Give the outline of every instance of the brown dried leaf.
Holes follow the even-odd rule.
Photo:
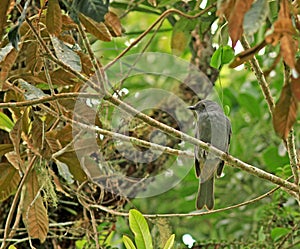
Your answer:
[[[276,104],[275,108],[273,112],[273,125],[276,132],[281,138],[286,139],[288,135],[288,134],[296,120],[297,107],[297,103],[293,95],[290,84],[286,84],[283,88],[278,102]]]
[[[54,171],[50,168],[48,168],[49,173],[53,178],[53,180],[56,190],[62,193],[66,196],[70,197],[70,195],[65,191],[64,190],[61,184],[60,183],[58,176],[56,175]]]
[[[48,228],[49,223],[48,218],[47,211],[43,203],[43,200],[40,194],[40,187],[38,182],[37,175],[33,169],[29,174],[25,185],[26,189],[24,199],[24,205],[22,211],[22,217],[23,221],[26,226],[28,232],[31,237],[39,239],[43,243],[45,240],[48,232],[49,226]]]
[[[0,144],[0,157],[1,157],[7,153],[13,151],[14,149],[13,144]]]
[[[75,177],[73,178],[80,182],[83,182],[87,180],[87,176],[83,170],[80,163],[74,150],[69,150],[71,151],[67,151],[60,155],[55,158],[58,160],[66,164],[69,167],[70,173]]]
[[[99,23],[88,17],[81,14],[79,16],[80,20],[88,32],[92,34],[97,38],[100,40],[105,41],[111,41],[112,37],[108,29],[104,23]]]
[[[250,8],[254,0],[236,0],[233,8],[232,10],[231,4],[233,3],[228,4],[225,10],[224,9],[224,13],[230,13],[228,19],[228,29],[232,42],[232,47],[235,47],[236,44],[238,40],[239,40],[243,33],[243,24],[244,16],[246,13]]]
[[[292,78],[291,83],[291,88],[294,96],[299,103],[300,99],[300,78]]]
[[[291,68],[295,68],[296,61],[295,58],[298,47],[298,41],[294,40],[291,34],[285,34],[280,40],[280,44],[281,54],[286,64]]]
[[[19,168],[23,169],[22,164],[22,162],[20,154],[20,146],[21,140],[22,126],[22,122],[23,124],[22,118],[21,118],[17,120],[13,128],[9,134],[11,140],[13,144],[15,153],[18,158],[19,164],[18,168]]]
[[[0,202],[6,199],[12,194],[15,192],[19,184],[20,180],[20,176],[18,170],[16,170],[13,166],[8,163],[0,163],[0,172],[1,170],[0,179]]]
[[[0,89],[2,89],[2,84],[7,78],[16,60],[18,55],[18,51],[14,49],[12,49],[5,58],[5,59],[1,61],[0,66],[1,70],[0,71]]]
[[[290,13],[289,4],[288,0],[282,0],[280,6],[280,10],[278,16],[278,20],[274,24],[274,32],[265,38],[266,42],[271,44],[274,46],[280,41],[281,54],[284,60],[289,67],[294,68],[296,63],[295,59],[295,55],[297,51],[298,47],[298,42],[292,38],[296,32],[291,19]]]
[[[157,5],[157,1],[155,0],[148,0],[148,3],[153,6],[156,7]]]
[[[10,0],[1,0],[0,3],[0,41],[2,40],[3,32],[5,27],[7,23],[7,15],[10,9],[11,3],[12,5],[14,1]]]
[[[90,76],[94,74],[93,64],[92,63],[89,56],[86,54],[80,51],[78,51],[77,53],[79,56],[81,61],[82,67],[83,74],[84,73],[88,76]]]
[[[62,28],[62,18],[61,11],[58,0],[48,0],[48,5],[46,17],[46,25],[48,30],[50,34],[57,36],[59,36],[61,32]]]
[[[17,170],[22,170],[19,167],[19,160],[20,160],[15,151],[13,151],[6,153],[5,156],[10,164]]]
[[[116,37],[121,36],[122,34],[122,28],[120,20],[116,14],[110,11],[105,15],[105,25],[113,32],[113,36]]]

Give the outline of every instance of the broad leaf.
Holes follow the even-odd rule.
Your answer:
[[[282,237],[286,235],[290,232],[291,232],[290,229],[282,227],[275,227],[277,228],[273,228],[271,231],[271,239],[272,237],[273,241],[277,241],[278,240]]]
[[[219,69],[222,65],[229,63],[234,57],[234,52],[232,48],[230,46],[226,45],[227,46],[222,46],[217,49],[214,53],[211,59],[211,61],[210,65],[215,68]]]
[[[290,84],[286,84],[283,88],[278,102],[275,107],[275,108],[273,112],[273,125],[276,132],[281,138],[286,139],[288,135],[288,134],[296,120],[297,107],[297,103],[292,93]]]
[[[33,85],[32,85],[21,79],[19,79],[19,84],[21,89],[25,91],[24,92],[25,99],[29,100],[38,99],[43,97],[48,96],[48,95],[44,93],[41,89],[38,88]]]
[[[13,166],[8,163],[0,163],[0,172],[1,170],[0,179],[0,201],[2,201],[6,199],[15,192],[19,184],[20,180],[20,176],[18,170],[16,170]]]
[[[0,62],[2,62],[11,51],[12,51],[13,47],[11,43],[8,43],[6,46],[0,49]]]
[[[250,36],[254,34],[262,26],[265,21],[266,17],[267,17],[269,8],[268,7],[268,0],[257,0],[251,7],[249,11],[245,14],[243,24],[243,29],[245,33],[246,34]]]
[[[51,41],[53,45],[57,58],[65,64],[72,68],[74,70],[78,72],[81,72],[82,69],[81,64],[80,58],[75,51],[74,51],[57,38],[53,36],[49,36],[51,37]]]
[[[152,239],[151,236],[148,225],[145,219],[142,214],[139,211],[132,209],[129,212],[129,225],[135,236],[135,243],[138,249],[153,249]]]
[[[14,124],[8,116],[2,112],[0,112],[0,129],[1,129],[5,131],[10,132],[12,129],[14,125]]]
[[[127,236],[125,235],[124,234],[122,239],[124,244],[126,248],[127,249],[136,249],[135,245],[134,244],[130,238]]]
[[[74,0],[72,3],[72,7],[77,13],[79,12],[83,14],[88,17],[89,17],[97,22],[103,22],[105,14],[108,12],[109,0]]]
[[[233,7],[233,9],[231,5],[227,5],[225,10],[224,11],[224,12],[229,13],[228,24],[228,29],[230,37],[232,41],[232,47],[234,47],[239,39],[240,39],[243,33],[243,27],[244,17],[246,13],[250,8],[254,0],[236,0]]]
[[[175,233],[174,235],[173,233],[167,241],[163,249],[172,249],[174,244],[175,237]]]
[[[37,176],[34,170],[29,173],[25,186],[26,188],[24,199],[24,205],[22,211],[22,217],[23,221],[26,226],[28,233],[32,238],[36,238],[43,242],[45,241],[48,231],[49,227],[48,216],[47,211],[43,203],[43,199],[40,194],[40,187],[38,181]]]
[[[90,18],[83,15],[80,15],[80,20],[88,32],[90,33],[100,40],[105,41],[111,41],[112,37],[111,34],[105,24],[102,22],[99,23]]]
[[[61,32],[62,26],[62,18],[61,11],[58,0],[49,0],[48,3],[48,5],[46,17],[46,25],[48,30],[50,34],[57,36],[59,36]]]

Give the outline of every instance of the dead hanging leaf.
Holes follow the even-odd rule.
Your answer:
[[[46,26],[50,34],[57,36],[59,36],[61,32],[62,28],[62,18],[61,11],[58,0],[48,0],[48,5],[46,17]]]
[[[9,134],[9,135],[14,147],[14,150],[18,159],[19,164],[18,168],[21,168],[21,170],[25,170],[24,169],[22,166],[22,162],[20,154],[20,148],[22,128],[22,122],[23,124],[22,118],[21,118],[17,120],[13,128]]]
[[[116,14],[110,11],[105,15],[105,25],[107,26],[114,37],[118,37],[122,35],[122,28],[120,20]]]
[[[77,51],[77,53],[79,56],[81,61],[82,67],[82,72],[86,74],[88,76],[92,76],[90,75],[94,74],[93,64],[92,63],[90,57],[86,54],[80,51]]]
[[[28,233],[32,238],[38,238],[42,244],[45,240],[48,232],[49,226],[47,211],[43,203],[43,200],[40,194],[40,187],[38,182],[37,175],[33,169],[29,174],[25,185],[26,189],[24,199],[24,203],[22,211],[22,217],[23,221],[26,226]]]
[[[292,78],[291,83],[291,88],[294,96],[299,103],[300,101],[300,79],[299,77],[297,78]]]
[[[8,163],[0,163],[0,172],[1,170],[0,179],[0,202],[6,199],[15,192],[19,184],[20,180],[20,176],[18,170],[16,170],[13,166]]]
[[[273,125],[276,132],[282,139],[286,139],[288,135],[288,134],[296,120],[297,107],[297,103],[293,95],[290,84],[286,84],[283,88],[278,102],[276,104],[275,108],[273,112]]]
[[[274,24],[274,32],[265,38],[266,42],[270,44],[275,45],[280,41],[280,48],[281,54],[284,60],[289,67],[294,68],[296,63],[295,59],[295,55],[297,51],[298,47],[298,43],[294,38],[293,40],[293,35],[297,33],[293,25],[290,14],[289,4],[288,0],[282,0],[280,6],[280,10],[278,16],[278,20]]]
[[[112,37],[108,29],[104,23],[102,22],[99,23],[90,18],[80,14],[79,16],[80,20],[88,32],[90,33],[100,40],[105,41],[111,41]]]
[[[231,0],[223,3],[219,8],[217,14],[221,19],[224,14],[228,21],[228,29],[230,37],[232,41],[232,47],[235,47],[236,44],[238,40],[239,40],[243,33],[243,25],[244,17],[246,13],[250,8],[254,0]]]

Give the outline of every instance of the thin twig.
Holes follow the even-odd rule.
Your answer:
[[[298,167],[298,160],[296,148],[295,143],[294,131],[292,128],[287,139],[287,148],[289,156],[291,168],[294,176],[294,183],[297,185],[299,185],[299,177],[300,171]]]
[[[226,211],[254,203],[269,196],[281,187],[276,187],[264,194],[248,201],[243,202],[238,204],[227,207],[209,211],[207,211],[201,212],[203,211],[188,213],[182,213],[172,214],[174,213],[168,214],[143,214],[144,217],[149,218],[160,218],[181,217],[185,217],[202,216],[217,213]],[[89,206],[92,208],[97,208],[113,215],[126,217],[130,216],[128,212],[122,212],[116,211],[107,207],[100,205],[98,205],[94,204]]]
[[[255,56],[250,61],[251,66],[255,74],[257,79],[265,98],[269,108],[270,112],[271,116],[272,115],[275,105],[269,86],[265,78],[264,74],[259,65],[259,63]],[[241,40],[241,43],[245,50],[251,49],[250,48],[250,46],[248,42],[244,36],[243,36]]]
[[[154,27],[170,15],[173,14],[177,14],[188,19],[195,19],[199,17],[213,8],[217,4],[212,4],[212,5],[201,11],[195,15],[192,16],[184,13],[179,10],[175,9],[171,9],[167,10],[161,14],[155,22],[151,25],[139,36],[125,49],[117,56],[111,62],[104,66],[104,70],[108,69],[110,67],[114,64],[122,57],[131,49],[145,37]]]

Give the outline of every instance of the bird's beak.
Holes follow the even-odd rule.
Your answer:
[[[195,110],[195,106],[188,106],[187,108],[191,110]]]

